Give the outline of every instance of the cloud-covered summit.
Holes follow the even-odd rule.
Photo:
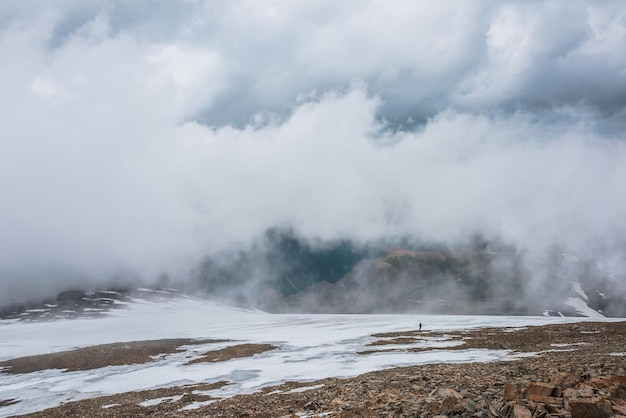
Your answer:
[[[289,225],[308,237],[370,239],[382,236],[410,234],[433,240],[454,241],[478,232],[512,241],[524,249],[559,244],[580,252],[601,244],[618,267],[623,267],[626,160],[624,137],[626,118],[626,16],[620,1],[477,2],[447,1],[433,4],[376,1],[342,2],[234,1],[88,2],[67,0],[58,2],[23,1],[0,5],[0,119],[0,300],[40,293],[89,280],[100,281],[118,277],[140,277],[150,281],[164,273],[182,277],[201,255],[249,241],[270,227]]]

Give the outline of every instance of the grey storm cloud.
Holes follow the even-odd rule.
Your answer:
[[[442,1],[435,4],[406,1],[171,1],[141,2],[68,0],[7,2],[0,4],[0,156],[0,300],[53,290],[77,283],[99,283],[119,276],[151,281],[163,273],[181,277],[202,255],[251,240],[269,226],[291,225],[309,237],[328,239],[343,237],[366,240],[388,235],[413,234],[432,240],[456,240],[478,232],[512,241],[525,248],[542,248],[556,243],[579,252],[601,240],[613,255],[624,247],[626,200],[623,183],[626,178],[626,14],[621,1]]]

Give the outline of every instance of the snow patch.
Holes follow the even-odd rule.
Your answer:
[[[510,327],[505,329],[504,328],[503,332],[510,333],[520,331],[525,329],[525,327]]]
[[[604,318],[604,315],[594,310],[587,305],[586,302],[579,298],[568,298],[565,304],[572,307],[580,314],[587,317],[594,318]]]
[[[170,402],[176,402],[181,399],[184,395],[178,395],[174,396],[171,396],[152,399],[141,402],[139,405],[144,407],[155,406],[167,401]]]
[[[588,300],[588,296],[586,294],[582,289],[580,283],[576,282],[572,282],[572,286],[575,292],[585,300]]]
[[[288,393],[299,393],[311,390],[313,390],[321,388],[325,385],[323,384],[318,384],[320,385],[307,386],[296,388],[289,391]]]
[[[556,343],[550,344],[550,346],[555,347],[559,347],[559,348],[572,346],[579,345],[586,345],[587,343],[582,342],[580,343],[570,343],[572,344],[564,343]]]
[[[215,400],[209,400],[207,401],[197,401],[192,403],[185,406],[180,409],[181,411],[190,410],[194,410],[211,404],[215,402]]]
[[[298,412],[294,414],[300,418],[321,418],[332,415],[335,412],[333,412],[313,413],[313,414],[302,412]],[[286,417],[282,417],[280,418],[284,418]]]

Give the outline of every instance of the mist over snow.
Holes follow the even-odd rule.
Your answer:
[[[0,303],[40,296],[75,286],[155,282],[164,275],[184,281],[203,256],[252,243],[270,227],[289,227],[310,240],[350,239],[359,242],[397,236],[414,236],[432,242],[455,243],[477,234],[507,242],[529,253],[530,266],[549,247],[580,255],[598,254],[608,271],[624,273],[626,240],[626,12],[621,1],[443,1],[436,4],[405,1],[294,2],[262,0],[129,2],[68,0],[4,2],[0,5],[0,259]]]

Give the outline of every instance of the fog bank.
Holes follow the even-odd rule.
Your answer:
[[[596,255],[610,271],[624,273],[626,145],[626,17],[619,1],[481,2],[444,1],[433,5],[380,1],[302,4],[283,1],[157,2],[150,6],[124,2],[67,2],[28,1],[0,6],[0,74],[0,303],[79,286],[156,282],[164,276],[185,281],[203,257],[256,242],[269,227],[289,227],[311,241],[349,239],[361,243],[400,235],[443,244],[463,241],[476,234],[506,242],[540,257],[556,245],[568,254]]]

